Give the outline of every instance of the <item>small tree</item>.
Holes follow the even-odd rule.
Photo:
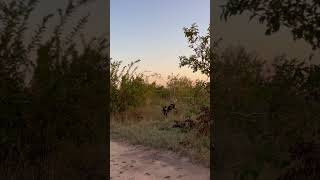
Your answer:
[[[180,62],[180,67],[184,67],[185,66],[189,67],[195,72],[199,71],[209,77],[210,75],[210,43],[215,43],[214,44],[214,49],[216,49],[217,48],[220,41],[220,39],[214,40],[210,42],[210,28],[207,29],[207,34],[203,36],[199,35],[199,31],[198,27],[194,22],[189,29],[185,27],[183,28],[185,36],[188,39],[189,47],[193,50],[194,54],[188,57],[184,56],[179,56]]]

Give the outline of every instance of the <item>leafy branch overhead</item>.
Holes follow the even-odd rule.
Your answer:
[[[270,35],[279,31],[282,25],[287,28],[291,31],[294,40],[303,39],[312,46],[313,50],[314,49],[320,48],[320,0],[309,0],[311,1],[303,0],[236,0],[229,0],[226,4],[222,6],[223,11],[221,15],[221,18],[226,20],[232,16],[239,15],[246,11],[250,13],[250,20],[256,18],[261,24],[266,23],[267,28],[265,32],[266,35]]]
[[[208,27],[207,34],[203,36],[199,36],[199,30],[197,25],[196,24],[192,24],[190,28],[183,28],[185,36],[188,39],[189,47],[193,50],[194,54],[189,56],[190,57],[183,56],[179,56],[180,62],[179,66],[182,67],[186,66],[191,68],[194,72],[199,71],[208,76],[209,76],[210,70],[210,63],[209,59],[210,47],[210,30]]]

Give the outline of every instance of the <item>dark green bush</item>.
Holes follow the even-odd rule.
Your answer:
[[[85,144],[99,145],[105,141],[105,123],[107,107],[107,87],[107,72],[108,64],[106,51],[106,38],[95,37],[87,43],[83,43],[83,48],[75,42],[80,39],[82,30],[88,20],[88,16],[81,17],[69,33],[66,29],[66,26],[77,9],[87,4],[87,1],[69,1],[66,8],[44,17],[34,32],[30,31],[29,20],[30,15],[40,3],[36,0],[20,1],[0,1],[0,8],[0,98],[0,125],[0,163],[0,178],[6,179],[9,177],[17,179],[29,179],[34,178],[49,179],[50,168],[56,170],[62,167],[66,167],[69,162],[56,162],[56,167],[51,167],[59,152],[68,157],[66,144],[80,147]],[[60,21],[54,24],[52,33],[48,29],[48,25],[54,16],[58,16]],[[68,178],[61,171],[57,171],[56,178]],[[31,34],[30,42],[25,38]],[[70,173],[69,169],[64,169]]]

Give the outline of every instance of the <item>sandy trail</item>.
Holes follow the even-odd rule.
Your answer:
[[[127,143],[111,141],[110,154],[111,155],[110,166],[111,170],[110,171],[112,180],[153,180],[158,179],[171,180],[175,179],[182,180],[209,180],[210,175],[209,168],[201,167],[201,166],[192,164],[187,158],[180,158],[175,154],[171,152],[161,152],[157,150],[152,149],[141,146],[135,146],[127,144]]]

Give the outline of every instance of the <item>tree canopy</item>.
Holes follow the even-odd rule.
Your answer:
[[[250,20],[256,19],[262,24],[266,24],[266,29],[265,34],[270,35],[275,33],[279,31],[282,26],[287,28],[291,31],[294,40],[301,39],[305,40],[309,44],[311,45],[314,50],[320,47],[320,0],[228,0],[226,4],[222,6],[223,11],[221,15],[221,19],[228,20],[232,16],[243,14],[245,12],[249,12],[250,16]]]

